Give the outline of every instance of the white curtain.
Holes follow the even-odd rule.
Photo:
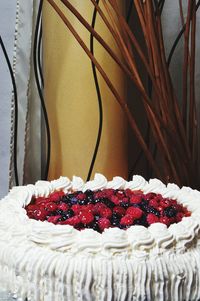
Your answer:
[[[41,129],[40,122],[41,117],[40,114],[41,110],[34,78],[33,61],[33,57],[32,53],[34,36],[35,24],[39,0],[24,0],[10,1],[4,0],[0,2],[0,29],[2,38],[5,40],[5,46],[9,55],[10,60],[13,67],[17,87],[18,101],[18,127],[17,160],[19,183],[21,185],[25,182],[33,182],[40,178],[41,169],[40,165],[41,159],[41,146],[40,133]],[[0,197],[6,194],[10,186],[15,184],[14,170],[13,166],[14,120],[15,116],[14,111],[14,98],[12,92],[13,89],[5,60],[1,50],[0,89]]]

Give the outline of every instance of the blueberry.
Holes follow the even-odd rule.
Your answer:
[[[71,198],[71,204],[73,205],[78,203],[78,200],[75,196]]]

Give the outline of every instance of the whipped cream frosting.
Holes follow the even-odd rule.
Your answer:
[[[200,254],[199,250],[200,224],[200,192],[186,187],[180,188],[174,184],[165,185],[157,179],[152,179],[147,182],[143,177],[136,175],[129,183],[120,177],[114,177],[110,182],[102,174],[96,174],[93,180],[85,183],[81,178],[74,176],[71,182],[66,176],[50,182],[46,181],[39,181],[34,185],[15,187],[9,193],[0,203],[0,265],[3,272],[0,276],[0,283],[23,300],[27,297],[31,300],[45,300],[60,301],[67,296],[69,300],[120,300],[171,300],[175,301],[186,300],[196,300],[196,296],[200,297]],[[193,212],[190,217],[186,217],[180,222],[169,226],[159,223],[152,224],[149,228],[135,225],[125,231],[118,228],[108,228],[101,234],[91,229],[80,231],[68,225],[55,225],[46,221],[42,222],[28,218],[24,207],[30,203],[33,196],[47,196],[54,191],[97,190],[105,188],[141,190],[145,193],[152,192],[158,193],[165,197],[173,198]],[[164,289],[165,281],[168,277],[173,285],[172,290]],[[182,289],[183,299],[180,298],[180,286]],[[132,286],[132,294],[127,293]],[[151,280],[156,283],[151,287]],[[76,290],[72,284],[76,282]],[[189,281],[185,274],[191,277]],[[43,289],[38,289],[41,285]]]

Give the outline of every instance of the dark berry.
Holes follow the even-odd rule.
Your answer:
[[[168,217],[175,217],[177,213],[177,210],[176,209],[172,207],[169,207],[164,210],[164,215]]]

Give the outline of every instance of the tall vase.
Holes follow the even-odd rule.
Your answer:
[[[45,89],[45,97],[50,124],[52,144],[49,177],[50,179],[58,177],[60,175],[66,175],[70,177],[75,174],[80,176],[86,179],[91,162],[96,142],[99,123],[99,112],[97,94],[92,71],[91,62],[80,46],[70,32],[56,13],[46,1],[44,7],[43,20],[44,42],[44,67]],[[102,135],[92,175],[96,172],[104,173],[109,179],[116,175],[120,175],[127,178],[127,148],[126,121],[120,107],[106,85],[99,73],[97,73],[102,97],[103,113],[103,120]],[[125,84],[122,72],[96,40],[94,46],[95,55],[98,61],[106,71],[122,97],[126,95]],[[89,48],[90,35],[87,31],[71,13],[62,5],[57,1],[59,6],[88,46]],[[73,0],[72,3],[87,20],[91,24],[94,8],[90,1]],[[113,49],[119,55],[117,48],[113,39],[99,16],[97,16],[95,28],[106,40]],[[124,11],[124,6],[123,1],[119,1],[120,8]]]

